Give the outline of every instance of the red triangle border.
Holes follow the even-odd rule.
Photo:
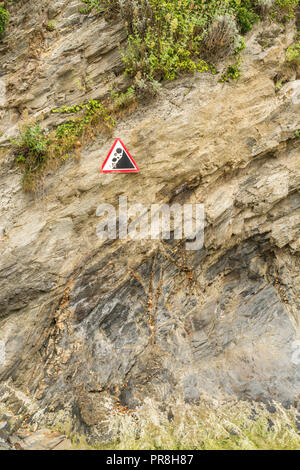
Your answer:
[[[103,173],[135,173],[139,172],[139,168],[138,166],[124,144],[120,138],[116,138],[105,160],[102,165],[100,172]],[[119,169],[107,170],[103,170],[103,169],[111,154],[113,150],[113,149],[118,141],[120,142],[127,154],[136,168],[132,169]]]

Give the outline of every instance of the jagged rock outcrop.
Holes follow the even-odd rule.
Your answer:
[[[99,169],[112,143],[112,138],[100,136],[83,150],[80,161],[69,161],[45,179],[43,193],[36,196],[25,194],[21,186],[22,174],[13,166],[8,137],[15,135],[20,114],[25,109],[36,115],[43,114],[49,127],[58,119],[49,112],[55,107],[106,95],[112,80],[120,81],[121,59],[117,44],[126,38],[122,25],[78,14],[79,1],[61,1],[51,6],[25,5],[15,14],[25,28],[12,27],[1,48],[1,112],[2,146],[0,190],[0,241],[1,257],[0,280],[0,400],[16,413],[26,410],[29,421],[54,425],[60,422],[71,422],[71,427],[96,439],[105,436],[105,417],[119,403],[129,409],[137,408],[148,395],[165,404],[179,396],[196,404],[205,393],[217,397],[235,396],[251,400],[278,400],[289,406],[300,406],[300,367],[292,358],[299,335],[300,287],[300,140],[297,131],[300,126],[300,75],[290,70],[281,89],[276,89],[274,79],[285,72],[285,50],[293,40],[295,30],[292,24],[285,28],[272,24],[257,27],[247,36],[242,65],[243,77],[236,83],[219,83],[217,77],[207,73],[184,77],[165,86],[160,97],[136,110],[117,124],[114,135],[122,138],[140,166],[140,174],[122,175],[99,174]],[[205,210],[205,241],[203,250],[187,252],[183,241],[98,240],[96,209],[103,201],[116,205],[121,195],[126,195],[130,203],[203,203]],[[57,19],[55,32],[47,32],[42,25],[50,19]],[[260,39],[268,34],[268,46]]]

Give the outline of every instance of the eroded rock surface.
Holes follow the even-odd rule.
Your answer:
[[[177,397],[196,404],[204,394],[266,401],[274,399],[288,405],[300,406],[300,366],[292,359],[299,333],[300,289],[300,151],[299,143],[300,79],[294,71],[278,92],[273,81],[285,67],[285,51],[296,33],[292,23],[285,29],[268,23],[262,27],[271,39],[268,47],[261,46],[262,26],[257,26],[248,37],[242,65],[243,77],[236,83],[219,83],[218,77],[207,74],[185,77],[164,87],[162,95],[118,123],[114,133],[124,141],[140,167],[140,174],[104,175],[99,170],[113,140],[101,135],[83,150],[80,162],[70,161],[45,178],[43,194],[34,197],[23,192],[21,186],[22,175],[13,165],[7,136],[15,135],[20,114],[25,109],[36,115],[44,114],[48,126],[58,123],[49,111],[55,107],[106,95],[113,80],[121,81],[119,44],[126,38],[122,25],[107,23],[102,18],[84,17],[78,13],[79,1],[61,1],[41,8],[39,2],[28,18],[28,4],[16,13],[26,32],[12,28],[2,46],[1,73],[2,152],[0,190],[0,246],[1,254],[0,283],[0,393],[2,402],[16,413],[25,413],[31,423],[57,424],[70,421],[72,428],[97,440],[106,435],[105,420],[118,405],[133,410],[149,395],[164,404]],[[116,205],[121,195],[128,197],[130,203],[204,203],[206,221],[204,249],[186,252],[184,241],[100,241],[96,234],[98,204],[106,202]],[[53,17],[57,20],[55,32],[48,32],[41,26]]]

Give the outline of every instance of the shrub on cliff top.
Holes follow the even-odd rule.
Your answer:
[[[86,5],[85,11],[89,12],[94,9],[104,12],[109,16],[119,13],[126,25],[128,33],[128,40],[127,47],[123,54],[126,73],[138,83],[148,84],[154,81],[171,80],[183,72],[205,71],[209,69],[209,62],[234,50],[240,39],[240,34],[246,34],[263,14],[269,11],[273,18],[281,21],[292,17],[299,0],[147,0],[82,0]]]
[[[234,47],[234,42],[238,32],[232,6],[228,1],[218,0],[214,2],[197,0],[193,1],[187,0],[140,0],[133,2],[118,1],[121,15],[125,19],[128,31],[128,44],[123,56],[127,74],[138,81],[142,79],[148,82],[155,80],[161,81],[166,79],[171,80],[183,72],[208,71],[209,66],[206,60],[211,58],[217,49],[229,50]]]

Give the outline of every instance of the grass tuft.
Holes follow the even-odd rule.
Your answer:
[[[96,446],[102,449],[133,450],[190,450],[194,449],[205,450],[281,450],[293,450],[300,449],[300,437],[295,424],[296,410],[286,410],[280,404],[276,404],[276,413],[269,413],[265,406],[256,402],[234,401],[221,403],[216,401],[212,402],[205,401],[198,405],[188,405],[184,403],[175,403],[167,412],[162,412],[160,405],[148,398],[143,405],[135,412],[124,416],[117,414],[109,418],[110,429],[114,438],[110,444]]]

